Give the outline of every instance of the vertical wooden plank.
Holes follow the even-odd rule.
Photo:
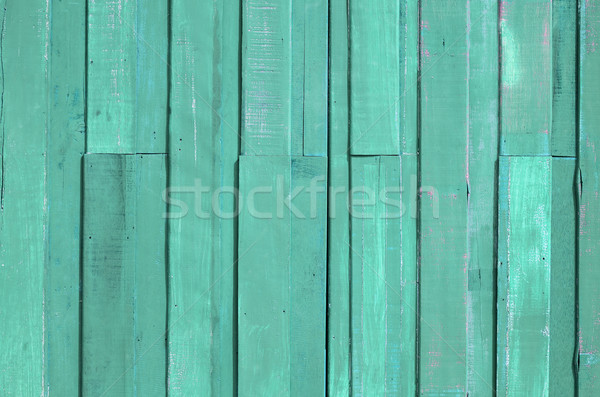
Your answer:
[[[324,395],[325,391],[326,284],[327,232],[326,220],[327,216],[327,157],[292,157],[290,168],[291,178],[289,192],[292,198],[298,193],[290,203],[291,209],[290,214],[290,277],[289,281],[290,297],[290,311],[289,315],[290,327],[290,395],[298,397]]]
[[[418,130],[417,126],[418,112],[418,102],[417,98],[418,86],[417,82],[419,62],[419,3],[414,1],[406,1],[402,0],[400,3],[400,52],[399,57],[401,78],[400,76],[400,90],[398,102],[400,114],[400,148],[402,154],[416,154],[417,150]]]
[[[577,99],[576,76],[577,39],[577,2],[566,0],[553,0],[552,5],[552,64],[553,68],[552,131],[551,140],[552,156],[576,156],[576,105]]]
[[[533,157],[504,157],[500,158],[498,253],[499,266],[498,271],[498,380],[498,396],[530,395],[549,396],[549,360],[550,338],[550,296],[552,170],[551,157]]]
[[[345,397],[350,395],[350,295],[349,252],[350,248],[348,201],[349,180],[348,143],[348,40],[347,0],[329,0],[329,7],[329,96],[328,143],[329,165],[328,238],[327,289],[327,326],[328,330],[327,351],[327,395]]]
[[[495,221],[497,212],[496,205],[498,142],[498,5],[497,0],[490,0],[482,2],[467,2],[467,33],[468,75],[467,108],[468,116],[466,182],[468,187],[467,198],[467,260],[468,264],[467,277],[467,394],[475,396],[493,396],[495,388],[495,302],[494,298],[495,284],[494,272],[496,253],[495,245],[496,229]]]
[[[50,11],[52,40],[50,44],[49,69],[50,104],[48,118],[48,182],[47,186],[48,204],[48,239],[44,294],[45,298],[45,367],[46,395],[77,395],[79,388],[79,336],[80,324],[79,311],[80,289],[81,157],[85,150],[85,24],[85,2],[53,2]]]
[[[303,152],[305,156],[326,156],[328,144],[327,128],[328,122],[327,114],[328,94],[328,64],[329,60],[328,53],[328,1],[320,0],[305,0],[305,6],[304,69],[304,104],[303,108],[304,120],[303,126],[304,136],[304,145]]]
[[[351,165],[351,183],[352,187],[351,200],[351,303],[352,317],[351,321],[352,353],[352,393],[358,395],[373,395],[396,394],[400,392],[400,383],[405,371],[411,371],[401,367],[401,349],[403,316],[414,316],[414,312],[402,311],[407,308],[401,304],[402,292],[401,210],[400,205],[400,158],[396,156],[353,157]]]
[[[400,2],[379,0],[370,3],[353,0],[349,2],[350,62],[350,105],[352,110],[350,114],[350,146],[352,154],[400,154],[399,136],[400,132],[400,117],[399,98],[401,94],[400,46],[401,28],[405,27],[400,25]]]
[[[168,80],[167,76],[168,60],[168,21],[169,15],[168,0],[137,0],[137,18],[135,28],[135,33],[137,56],[132,56],[131,62],[137,59],[135,75],[136,88],[135,99],[136,133],[135,152],[140,153],[165,153],[167,140],[167,90]]]
[[[598,195],[600,174],[596,148],[600,145],[600,113],[598,109],[600,90],[600,51],[598,50],[600,30],[600,2],[592,0],[580,2],[579,71],[579,188],[578,280],[579,292],[578,298],[579,312],[579,355],[578,390],[581,396],[600,394],[600,324],[597,320],[600,310],[600,270],[598,263],[600,256],[600,199]]]
[[[166,186],[167,163],[165,155],[135,155],[135,172],[131,177],[131,182],[135,187],[135,233],[134,302],[133,306],[134,312],[134,369],[134,395],[139,396],[162,396],[166,394],[166,324],[167,296],[166,273],[166,220],[164,216],[166,205],[162,198],[162,193]]]
[[[131,156],[117,155],[85,155],[84,160],[83,225],[82,336],[81,389],[84,396],[107,393],[125,395],[132,392],[134,384],[134,371],[130,370],[134,363],[134,317],[135,231],[134,217],[130,215],[135,212],[135,186],[131,176],[135,171],[135,163],[131,161]]]
[[[508,0],[502,2],[500,8],[501,65],[501,136],[500,149],[502,155],[550,155],[550,141],[552,112],[552,0],[534,0],[526,1]]]
[[[257,156],[240,157],[240,195],[244,198],[245,206],[240,215],[239,234],[239,307],[239,380],[238,393],[243,396],[264,395],[318,395],[324,393],[325,349],[325,251],[315,241],[326,241],[325,205],[326,199],[324,192],[312,194],[311,181],[315,181],[314,187],[320,191],[325,189],[326,159],[317,157]]]
[[[164,203],[161,196],[166,180],[166,165],[164,155],[141,155],[92,154],[84,156],[83,234],[82,373],[82,395],[111,394],[138,395],[162,395],[166,389],[166,352],[164,339],[166,328],[165,230]]]
[[[292,135],[300,131],[291,131],[291,74],[292,70],[291,59],[292,44],[291,35],[291,1],[259,0],[243,0],[243,26],[242,45],[243,101],[242,154],[286,155],[292,153]],[[293,106],[302,105],[297,103]]]
[[[576,158],[552,158],[552,210],[551,255],[552,259],[550,293],[550,310],[549,395],[554,396],[570,396],[575,395],[575,369],[574,364],[577,352],[576,337],[576,304],[575,300],[576,286],[575,278],[576,272],[576,201],[575,179],[576,171]]]
[[[1,176],[0,195],[0,317],[2,321],[0,336],[3,366],[0,370],[0,395],[42,395],[47,387],[43,369],[45,343],[44,339],[43,282],[46,241],[47,198],[46,194],[47,160],[46,118],[48,109],[47,95],[48,39],[48,2],[37,0],[28,2],[1,2],[0,7],[1,24],[0,58],[2,99],[0,103]]]
[[[440,2],[425,0],[421,4],[421,88],[420,97],[421,115],[419,172],[420,176],[420,297],[419,374],[420,394],[426,396],[466,394],[467,373],[466,362],[468,273],[467,246],[467,185],[466,181],[468,133],[468,70],[469,65],[468,46],[465,29],[468,18],[467,1]]]
[[[137,7],[137,0],[88,0],[88,34],[87,49],[88,53],[87,130],[87,152],[96,153],[134,153],[136,149],[136,96],[137,42],[135,34]]]

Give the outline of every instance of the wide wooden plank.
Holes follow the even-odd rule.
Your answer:
[[[85,2],[56,2],[49,11],[52,22],[50,26],[52,39],[50,46],[48,78],[54,94],[49,96],[47,159],[48,169],[47,185],[48,209],[48,225],[47,260],[45,268],[45,315],[45,370],[46,392],[52,395],[77,395],[79,388],[79,377],[73,375],[79,373],[79,331],[80,267],[81,157],[85,150],[85,30]]]
[[[576,82],[577,32],[577,2],[568,0],[553,0],[552,5],[552,51],[553,85],[551,152],[553,156],[576,156],[576,114],[577,92]]]
[[[323,244],[326,240],[326,197],[324,193],[327,169],[325,158],[316,157],[258,156],[245,156],[240,158],[240,195],[245,203],[239,218],[238,291],[239,329],[238,394],[243,396],[264,395],[323,395],[325,388],[325,305],[326,253]]]
[[[552,0],[508,0],[502,2],[500,8],[501,70],[501,134],[500,149],[502,155],[550,155],[552,112],[552,78],[552,42],[553,38],[552,15]]]
[[[167,0],[161,0],[150,3],[146,0],[97,0],[88,2],[88,32],[87,51],[88,73],[87,110],[88,120],[87,151],[94,153],[123,153],[150,152],[161,153],[165,151],[166,137],[167,61]]]
[[[291,1],[263,0],[242,0],[243,6],[242,62],[243,84],[243,121],[241,153],[245,155],[259,154],[272,155],[301,154],[300,140],[291,137],[303,136],[298,123],[291,123],[291,118],[297,106],[303,107],[302,101],[292,101],[292,86],[297,100],[303,91],[298,83],[292,84],[292,38]],[[296,125],[296,130],[292,130],[292,124]],[[292,147],[292,141],[296,142]],[[295,76],[294,81],[299,77]]]
[[[429,396],[466,394],[469,372],[466,366],[468,272],[467,159],[469,115],[467,111],[469,102],[469,43],[464,29],[469,17],[467,1],[440,2],[433,0],[421,2],[421,84],[420,105],[421,113],[419,174],[420,182],[419,250],[420,254],[419,273],[420,302],[419,311],[419,394]]]
[[[235,304],[236,244],[235,195],[239,130],[239,61],[240,9],[224,1],[213,3],[187,0],[173,3],[172,16],[174,22],[171,33],[171,79],[169,141],[169,214],[169,333],[168,337],[169,359],[169,395],[232,395],[236,389],[236,311]]]
[[[467,394],[475,396],[494,396],[495,382],[494,374],[495,342],[495,281],[494,274],[496,254],[495,246],[496,192],[497,185],[496,176],[498,153],[498,43],[497,27],[498,5],[497,0],[488,0],[481,2],[468,2],[467,7],[467,30],[466,34],[468,59],[468,124],[466,181],[468,188],[467,201],[467,276],[468,280],[467,295]]]
[[[393,395],[409,391],[411,380],[414,394],[414,361],[406,361],[406,352],[414,354],[414,336],[406,333],[415,330],[415,308],[410,306],[416,299],[416,287],[414,277],[416,270],[415,263],[404,259],[415,259],[416,249],[406,257],[402,242],[406,236],[407,248],[414,247],[415,236],[403,234],[403,217],[401,195],[401,165],[399,156],[354,157],[351,162],[351,265],[351,307],[352,395]],[[410,300],[403,302],[404,296]]]
[[[22,396],[43,395],[47,385],[44,376],[44,293],[43,288],[48,204],[45,190],[47,174],[46,155],[46,118],[48,107],[46,91],[48,61],[48,5],[46,1],[36,0],[28,2],[2,1],[0,5],[0,21],[2,28],[0,55],[2,99],[0,103],[0,272],[0,348],[3,364],[0,373],[0,394],[8,396]]]
[[[146,395],[164,395],[166,388],[166,349],[165,342],[166,322],[165,233],[164,204],[161,194],[166,185],[166,165],[164,155],[137,155],[91,154],[84,157],[82,294],[82,335],[81,390],[83,395],[114,394],[132,395],[137,391]]]
[[[553,331],[550,327],[551,237],[552,175],[552,159],[546,156],[516,157],[502,156],[500,160],[499,171],[498,236],[498,276],[497,392],[499,396],[538,395],[549,396],[549,362],[550,336]]]
[[[392,1],[378,0],[373,2],[349,1],[349,31],[351,47],[350,54],[350,104],[351,108],[350,119],[350,144],[352,154],[400,154],[400,131],[401,125],[399,100],[402,93],[400,50],[401,46],[400,39],[404,33],[405,26],[400,24],[400,5],[403,1]]]
[[[576,385],[576,373],[574,365],[577,357],[576,294],[576,237],[577,214],[576,209],[576,158],[552,158],[552,207],[551,252],[552,261],[551,268],[550,301],[550,334],[549,367],[550,386],[549,395],[555,396],[570,396],[575,395]]]
[[[578,187],[579,195],[578,257],[579,353],[578,390],[581,395],[596,395],[600,392],[600,324],[597,320],[600,310],[600,269],[598,265],[600,258],[600,203],[598,183],[600,172],[597,149],[600,145],[600,112],[598,106],[600,102],[600,51],[598,51],[598,32],[600,32],[600,2],[596,0],[581,2],[580,7],[579,51],[580,55],[579,72],[579,167],[580,171]]]

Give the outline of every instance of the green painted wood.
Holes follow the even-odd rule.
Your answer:
[[[418,75],[419,59],[419,6],[418,2],[410,1],[400,1],[400,20],[399,25],[405,28],[401,30],[400,41],[400,64],[401,82],[398,103],[400,111],[400,147],[402,154],[417,154],[418,128],[418,83],[417,79]]]
[[[329,181],[330,187],[328,207],[328,254],[327,269],[328,273],[327,288],[327,322],[328,326],[327,355],[327,396],[350,396],[350,388],[350,270],[349,265],[350,247],[348,201],[349,181],[349,164],[346,156],[335,156],[329,158]]]
[[[51,35],[48,77],[50,90],[48,119],[47,160],[48,236],[44,286],[45,354],[45,395],[77,395],[79,390],[79,348],[80,316],[79,312],[80,284],[81,168],[81,157],[85,150],[85,30],[85,2],[53,2],[50,11],[51,22],[50,27]]]
[[[552,156],[576,156],[576,113],[577,91],[576,87],[577,27],[577,2],[565,0],[553,0],[552,5],[552,45],[553,89],[552,116],[552,131],[551,140]]]
[[[551,255],[552,259],[550,289],[550,307],[549,396],[574,396],[576,388],[576,373],[574,365],[577,355],[576,302],[575,298],[576,290],[576,226],[577,222],[576,211],[576,158],[552,158],[552,206]]]
[[[406,363],[406,349],[414,353],[414,333],[411,339],[405,332],[415,330],[415,309],[410,307],[410,301],[403,301],[404,297],[415,299],[415,280],[406,280],[406,271],[415,275],[416,263],[406,263],[402,244],[404,237],[414,245],[414,237],[403,233],[402,205],[400,192],[401,184],[401,162],[398,156],[366,156],[353,158],[351,162],[351,303],[352,395],[393,395],[408,391],[411,375],[414,371],[414,361]],[[410,341],[408,346],[401,343]]]
[[[48,110],[47,90],[48,50],[48,5],[44,0],[27,2],[2,1],[0,5],[1,40],[0,45],[1,90],[0,115],[1,176],[0,191],[0,320],[0,346],[3,365],[0,369],[0,394],[7,396],[20,396],[43,395],[47,387],[44,371],[44,299],[43,284],[46,253],[48,204],[45,190],[47,174],[46,129],[46,117]]]
[[[88,40],[87,44],[88,72],[87,102],[88,106],[88,128],[87,151],[95,153],[160,153],[165,151],[166,137],[167,63],[167,0],[161,0],[150,3],[146,0],[88,0]]]
[[[420,299],[419,314],[419,394],[427,396],[466,394],[469,373],[466,362],[467,349],[468,243],[467,177],[467,155],[469,115],[466,110],[469,103],[469,73],[468,42],[464,27],[469,15],[466,1],[440,2],[427,0],[421,3],[421,72],[420,105],[421,112],[419,173],[420,177],[419,237],[420,241],[419,276]]]
[[[549,362],[550,336],[554,330],[550,328],[551,230],[552,188],[552,158],[531,156],[517,157],[502,156],[500,160],[499,171],[498,236],[498,291],[497,392],[499,396],[534,395],[549,396]]]
[[[163,217],[165,206],[161,196],[166,180],[166,165],[164,155],[140,155],[88,154],[84,159],[82,292],[82,339],[81,390],[83,395],[110,395],[114,394],[133,395],[164,395],[166,388],[166,349],[165,345],[166,315],[165,221]]]
[[[329,18],[328,9],[328,1],[318,0],[304,0],[305,11],[304,30],[304,103],[303,112],[304,116],[303,133],[303,155],[308,156],[326,156],[328,152],[328,136],[327,131],[328,119],[327,115],[328,107],[328,22]]]
[[[236,388],[236,310],[235,306],[236,242],[235,200],[232,190],[236,186],[239,131],[239,60],[240,10],[223,1],[213,3],[190,1],[173,2],[172,17],[174,21],[171,34],[171,82],[169,138],[169,182],[172,200],[169,210],[172,217],[169,221],[169,395],[233,395]],[[181,200],[185,208],[179,206],[177,200]]]
[[[481,2],[468,2],[467,11],[468,93],[468,121],[466,182],[468,187],[467,200],[467,302],[467,353],[466,357],[467,373],[467,394],[475,396],[494,396],[495,382],[495,301],[494,297],[495,285],[494,271],[496,262],[495,235],[496,204],[498,145],[498,40],[497,30],[498,4],[496,0]]]
[[[578,190],[579,194],[578,253],[578,295],[579,325],[578,390],[581,396],[598,394],[600,390],[600,325],[596,320],[600,311],[600,271],[598,264],[600,253],[600,203],[598,191],[599,168],[596,149],[599,145],[600,114],[598,107],[600,88],[600,55],[598,49],[598,33],[600,29],[600,4],[596,1],[588,1],[580,3],[579,70],[579,134],[578,141],[579,177]]]
[[[502,155],[550,155],[552,112],[552,69],[552,43],[553,39],[552,12],[552,0],[530,0],[526,1],[508,0],[502,2],[500,8],[501,72],[501,133],[500,150]]]
[[[402,87],[401,83],[400,38],[405,26],[400,24],[400,1],[391,1],[378,0],[370,3],[359,1],[349,1],[349,33],[351,46],[349,56],[350,67],[349,71],[350,87],[350,149],[352,154],[400,154],[400,114],[399,99]]]
[[[326,159],[321,157],[243,156],[240,160],[240,195],[245,200],[239,221],[238,277],[239,345],[238,367],[239,375],[238,394],[242,396],[267,395],[323,395],[325,388],[325,343],[326,217],[326,204],[325,187],[327,170]]]
[[[285,155],[301,153],[301,146],[296,138],[291,138],[297,134],[301,135],[301,131],[293,131],[292,126],[299,128],[299,118],[295,116],[296,123],[291,123],[291,118],[297,106],[302,106],[302,102],[291,102],[293,90],[295,100],[303,92],[297,80],[299,76],[294,76],[292,84],[292,32],[298,31],[292,28],[291,10],[292,6],[291,1],[259,0],[242,0],[243,8],[242,58],[243,88],[243,119],[241,153],[245,155]],[[294,48],[298,56],[299,49]]]

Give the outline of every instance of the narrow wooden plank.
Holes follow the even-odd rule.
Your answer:
[[[352,377],[352,393],[358,395],[373,395],[396,394],[400,392],[400,382],[406,369],[401,367],[401,351],[403,316],[414,316],[414,312],[403,312],[402,297],[402,268],[401,231],[402,227],[400,201],[400,156],[378,157],[353,157],[351,164],[351,264],[351,303],[352,317],[351,321]]]
[[[577,98],[576,75],[577,39],[577,2],[566,0],[553,0],[552,5],[552,44],[553,88],[552,117],[552,130],[551,141],[552,155],[559,156],[576,156],[576,106]]]
[[[1,177],[0,192],[0,316],[2,323],[0,330],[0,348],[4,365],[0,370],[0,394],[10,396],[43,395],[48,386],[44,376],[44,312],[43,281],[47,232],[46,225],[48,205],[45,191],[47,174],[46,157],[46,117],[48,109],[47,93],[48,43],[48,2],[40,0],[28,2],[14,2],[2,1],[0,5],[1,30],[0,55],[2,100],[0,104]]]
[[[526,1],[508,0],[502,2],[500,8],[501,63],[501,136],[500,149],[502,155],[550,155],[552,110],[552,0],[536,0]]]
[[[553,331],[550,326],[551,213],[552,193],[552,159],[548,157],[512,157],[504,156],[500,158],[498,252],[498,366],[497,391],[499,396],[532,395],[549,396],[549,361],[550,335]]]
[[[400,33],[400,54],[399,58],[400,64],[401,81],[399,98],[398,102],[400,111],[400,147],[402,154],[417,154],[418,128],[417,129],[418,109],[418,102],[417,98],[418,86],[417,82],[419,62],[419,6],[418,2],[410,1],[400,1],[400,20],[399,25],[402,27]]]
[[[328,235],[328,278],[327,285],[328,289],[327,312],[328,331],[327,352],[327,396],[350,396],[350,278],[349,266],[350,252],[349,219],[348,206],[349,164],[346,156],[335,156],[329,158],[329,176]]]
[[[87,49],[88,53],[87,130],[87,152],[96,153],[134,153],[136,149],[136,102],[137,42],[135,34],[137,7],[137,0],[97,0],[88,2],[88,34]]]
[[[292,112],[291,95],[292,50],[291,1],[261,0],[243,0],[242,70],[243,76],[243,120],[241,153],[245,155],[259,154],[263,155],[284,155],[292,153],[291,136],[299,131],[292,131],[290,120]],[[294,106],[302,106],[302,103],[295,103]]]
[[[598,51],[598,35],[600,31],[600,4],[597,0],[580,2],[579,71],[579,165],[580,170],[579,183],[578,284],[579,330],[578,387],[579,395],[597,395],[600,391],[600,324],[597,320],[600,310],[600,269],[597,265],[600,257],[600,199],[598,195],[598,179],[600,175],[600,167],[597,160],[597,149],[600,145],[600,113],[598,109],[600,90],[600,51]]]
[[[419,170],[420,174],[420,266],[419,383],[421,396],[466,395],[469,372],[466,367],[467,344],[468,244],[467,189],[466,176],[469,115],[467,110],[469,102],[468,95],[469,68],[468,43],[465,28],[468,17],[467,1],[440,2],[432,0],[424,0],[421,4],[421,90],[420,95],[421,117]]]
[[[166,313],[165,220],[163,216],[165,211],[162,193],[166,185],[166,164],[164,155],[140,155],[91,154],[84,156],[82,322],[82,394],[164,395],[166,388],[166,348],[165,343]]]
[[[400,1],[377,0],[373,2],[349,1],[349,30],[351,47],[350,52],[350,105],[352,110],[350,114],[350,144],[352,154],[400,154],[400,112],[399,101],[401,93],[400,71],[400,39],[404,26],[400,26]]]
[[[231,3],[220,1],[215,3],[187,0],[173,3],[171,40],[171,77],[169,143],[169,183],[171,189],[169,231],[169,333],[168,337],[169,359],[169,395],[232,395],[236,388],[236,317],[235,302],[236,246],[235,195],[239,129],[239,67],[240,9]]]
[[[167,90],[168,80],[167,76],[168,60],[168,21],[169,15],[168,0],[136,0],[137,6],[136,35],[137,61],[135,78],[136,84],[136,95],[135,100],[136,114],[136,153],[165,153],[167,140],[167,103],[168,95]],[[132,61],[136,58],[132,56]]]
[[[305,81],[305,61],[306,56],[305,49],[305,37],[307,33],[305,24],[306,14],[305,4],[306,0],[288,1],[291,8],[291,15],[289,15],[289,28],[291,31],[291,41],[290,45],[291,51],[289,66],[291,70],[290,81],[290,93],[291,97],[290,108],[290,154],[303,155],[304,135],[304,123],[305,91],[304,87]]]
[[[137,155],[131,160],[135,162],[136,173],[131,176],[131,182],[135,187],[135,238],[134,247],[135,251],[134,284],[134,355],[134,392],[135,396],[165,396],[167,380],[166,371],[166,320],[167,316],[166,253],[166,220],[164,216],[166,205],[161,196],[166,186],[167,164],[165,155]]]
[[[495,384],[495,301],[494,297],[495,285],[494,271],[496,260],[495,240],[496,236],[496,202],[498,147],[498,18],[498,1],[488,0],[483,2],[468,2],[467,8],[468,98],[467,108],[468,114],[468,124],[466,181],[468,188],[467,201],[467,260],[468,264],[467,309],[467,394],[475,396],[494,396]]]
[[[575,187],[576,165],[576,158],[552,158],[552,209],[551,254],[550,314],[549,387],[549,396],[568,396],[575,395],[576,386],[575,369],[574,364],[577,356],[576,313],[576,303],[575,299],[576,289],[576,225],[577,221],[576,210],[576,191]]]
[[[350,284],[349,261],[350,257],[349,214],[347,209],[349,185],[349,164],[347,155],[348,145],[348,39],[347,0],[329,0],[329,7],[329,96],[328,143],[329,165],[328,240],[327,318],[328,337],[327,344],[327,395],[345,397],[350,395]]]
[[[131,213],[135,211],[135,184],[131,177],[135,170],[135,163],[131,161],[131,156],[117,155],[85,155],[84,160],[83,223],[82,296],[82,336],[81,389],[84,396],[106,393],[127,395],[134,389],[134,371],[128,370],[133,366],[135,357],[133,338],[134,326],[135,218]]]
[[[328,122],[327,114],[328,106],[328,51],[328,1],[318,0],[305,0],[304,4],[305,10],[304,30],[305,34],[304,41],[304,101],[303,112],[304,116],[303,131],[303,139],[304,143],[303,152],[305,156],[326,156],[328,144],[327,126]]]
[[[79,342],[80,320],[79,312],[80,288],[81,162],[81,157],[85,150],[85,30],[85,2],[54,2],[50,10],[51,24],[51,36],[48,79],[53,93],[49,98],[47,157],[48,171],[47,187],[48,205],[48,231],[47,262],[45,268],[45,315],[45,369],[46,393],[52,395],[78,395],[79,388],[79,354]]]
[[[239,269],[238,273],[239,321],[239,378],[238,393],[243,396],[264,395],[323,395],[325,388],[325,250],[315,242],[326,242],[326,196],[322,193],[310,194],[313,178],[319,178],[315,186],[325,188],[326,160],[318,157],[256,156],[240,157],[240,194],[245,203],[239,219]]]
[[[290,281],[290,314],[290,395],[298,397],[324,395],[325,389],[326,310],[327,212],[327,157],[292,157],[290,167],[291,180],[288,194],[284,186],[284,196],[298,194],[295,199],[289,202],[299,211],[290,211]]]

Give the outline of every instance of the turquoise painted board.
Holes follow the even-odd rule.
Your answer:
[[[499,396],[536,395],[549,396],[549,360],[550,338],[555,330],[550,328],[551,300],[551,235],[552,225],[552,159],[547,156],[529,156],[517,157],[501,156],[499,168],[498,238],[498,325],[497,392]]]

